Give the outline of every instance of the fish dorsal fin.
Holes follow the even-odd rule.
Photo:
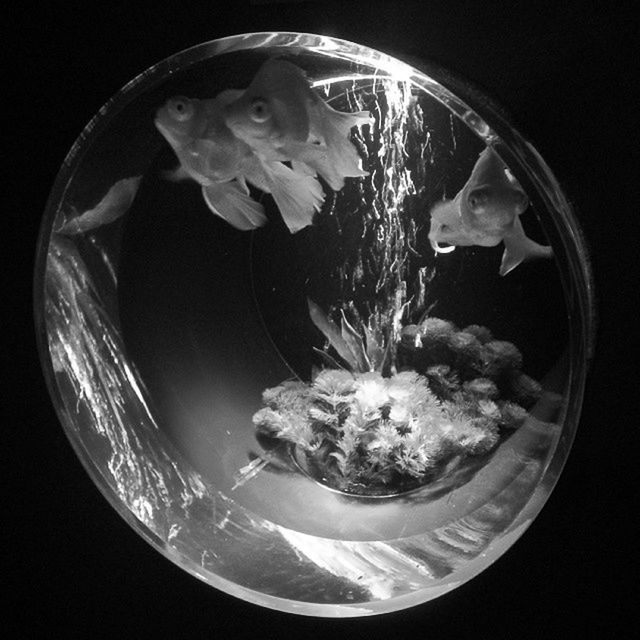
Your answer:
[[[487,146],[480,154],[473,168],[468,181],[473,189],[482,184],[491,184],[510,185],[510,182],[505,172],[505,165],[492,147]]]
[[[499,272],[502,277],[517,267],[523,261],[534,258],[550,258],[554,255],[551,247],[541,245],[526,237],[522,225],[518,216],[515,216],[512,228],[503,238],[505,247]]]

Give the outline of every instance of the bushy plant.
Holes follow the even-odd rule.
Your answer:
[[[488,453],[495,447],[504,433],[519,427],[528,415],[523,404],[534,400],[540,393],[540,385],[520,372],[523,357],[512,343],[494,340],[487,328],[472,325],[461,331],[450,322],[430,317],[421,324],[404,327],[396,345],[385,344],[380,333],[368,328],[362,336],[349,324],[343,312],[339,327],[310,301],[309,306],[312,320],[325,336],[335,355],[323,351],[325,359],[332,367],[318,371],[311,382],[289,381],[263,392],[264,407],[254,415],[253,421],[260,434],[293,444],[298,458],[302,455],[313,475],[330,485],[348,492],[367,494],[394,493],[428,482],[454,457],[464,458]],[[390,375],[382,375],[385,366],[390,367]]]
[[[261,432],[297,445],[317,470],[322,470],[333,485],[343,490],[361,492],[366,489],[407,485],[422,480],[434,472],[443,461],[454,455],[473,455],[489,451],[498,440],[497,420],[487,419],[491,412],[487,409],[478,411],[478,417],[467,416],[453,403],[442,403],[432,392],[425,377],[412,372],[402,372],[385,379],[379,372],[353,373],[342,370],[325,369],[319,373],[311,384],[289,382],[264,392],[263,399],[266,406],[254,415],[254,423]]]

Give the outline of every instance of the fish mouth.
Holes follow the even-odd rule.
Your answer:
[[[232,130],[238,126],[239,122],[239,118],[236,112],[229,109],[229,105],[222,108],[222,114],[224,123],[228,128]]]
[[[225,105],[222,109],[222,118],[227,128],[231,130],[234,135],[242,132],[244,119],[245,120],[243,112],[235,103]]]
[[[430,239],[431,246],[437,255],[439,253],[444,254],[449,253],[455,250],[455,245],[441,246],[437,240]]]
[[[164,125],[160,117],[156,117],[154,120],[154,123],[159,132],[170,142],[177,142],[175,137],[172,132],[170,128]]]

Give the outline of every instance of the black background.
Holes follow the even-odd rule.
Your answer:
[[[632,95],[638,72],[638,24],[630,3],[537,2],[349,2],[170,2],[154,6],[133,1],[125,3],[27,3],[3,11],[3,149],[2,274],[2,484],[4,497],[2,582],[8,587],[10,611],[0,623],[3,637],[330,638],[626,638],[640,617],[629,606],[637,597],[637,518],[636,437],[640,391],[637,316],[630,307],[638,302],[638,101]],[[597,350],[576,442],[560,481],[543,511],[520,541],[483,574],[436,601],[387,616],[343,621],[296,617],[250,605],[206,586],[167,561],[128,528],[89,481],[56,419],[39,366],[32,326],[31,277],[40,216],[61,161],[88,119],[126,82],[157,61],[193,44],[235,33],[263,30],[307,31],[345,38],[395,55],[429,59],[476,83],[509,110],[517,127],[535,144],[569,194],[592,248],[600,315]]]

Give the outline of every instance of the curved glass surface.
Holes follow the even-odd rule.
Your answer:
[[[576,431],[593,337],[593,294],[587,253],[571,207],[543,159],[486,99],[437,68],[418,69],[366,47],[329,37],[294,33],[255,33],[224,38],[185,50],[145,71],[114,96],[86,127],[62,164],[43,218],[35,279],[35,311],[43,369],[62,425],[94,483],[137,532],[177,565],[218,589],[263,606],[305,615],[360,616],[402,609],[438,597],[478,574],[512,545],[540,511],[559,475]],[[293,109],[280,124],[282,136],[259,142],[222,109],[234,145],[242,138],[248,158],[305,184],[318,205],[302,228],[293,230],[277,185],[244,169],[230,181],[176,175],[181,156],[158,124],[160,110],[175,96],[211,101],[229,88],[239,101],[267,61],[276,58],[305,72],[295,80],[263,82],[259,90]],[[242,198],[242,205],[265,216],[254,230],[237,229],[238,221],[217,199],[223,193]],[[294,138],[295,108],[309,94],[291,89],[301,76],[321,102],[306,102],[309,139]],[[369,112],[334,140],[325,122],[338,117],[323,105],[341,113]],[[209,128],[198,137],[215,145],[191,148],[197,158],[223,149]],[[313,168],[318,148],[329,154],[339,147],[330,167]],[[333,168],[345,166],[344,186],[326,177]],[[343,396],[329,411],[329,393]]]

